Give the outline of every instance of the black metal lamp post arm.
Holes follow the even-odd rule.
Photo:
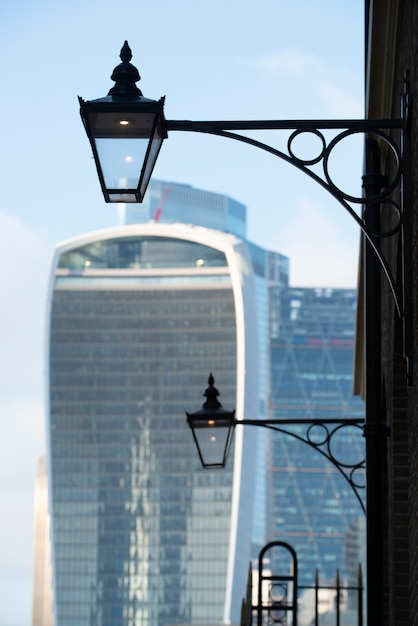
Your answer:
[[[236,140],[259,148],[288,163],[307,175],[329,193],[347,212],[357,223],[375,254],[386,277],[392,293],[398,315],[402,318],[405,330],[404,335],[404,356],[411,363],[412,344],[408,330],[411,318],[411,302],[405,286],[409,283],[410,266],[404,241],[407,236],[407,204],[404,200],[408,195],[406,174],[408,170],[406,145],[409,128],[410,109],[408,95],[405,93],[402,117],[398,119],[360,120],[308,120],[226,121],[204,121],[170,120],[165,122],[167,131],[182,131],[209,134]],[[392,154],[395,162],[396,172],[392,180],[388,181],[381,175],[380,180],[381,187],[373,197],[361,195],[355,196],[346,193],[335,184],[329,171],[329,160],[334,148],[348,137],[357,134],[370,135],[376,137]],[[402,253],[402,276],[397,281],[380,245],[380,239],[398,235],[401,239]],[[289,131],[287,138],[287,151],[279,150],[273,146],[244,135],[238,134],[234,131],[261,131],[263,130]],[[294,140],[304,133],[313,135],[319,139],[320,149],[314,158],[306,159],[298,157],[294,150]],[[380,207],[392,213],[393,225],[391,230],[376,232],[367,225],[367,211]],[[333,137],[327,140],[323,131],[335,131]],[[389,131],[398,131],[399,139],[395,141]],[[312,168],[319,164],[323,166],[320,174]],[[360,214],[355,210],[355,206],[364,208]],[[399,191],[399,199],[392,196]]]
[[[234,425],[246,425],[262,427],[288,435],[308,445],[317,451],[329,461],[333,464],[351,487],[364,513],[365,513],[365,505],[360,494],[365,492],[365,483],[355,479],[365,472],[365,458],[355,463],[344,462],[340,460],[333,454],[331,446],[333,436],[343,428],[350,426],[358,428],[363,432],[364,420],[360,419],[349,419],[301,419],[253,420],[249,419],[235,420]],[[285,427],[292,425],[300,425],[307,426],[306,432],[303,435]],[[313,431],[314,427],[322,428],[320,436],[315,437]]]

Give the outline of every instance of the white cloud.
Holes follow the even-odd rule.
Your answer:
[[[313,71],[317,73],[321,73],[321,65],[317,57],[311,53],[306,53],[295,49],[293,50],[287,50],[270,55],[257,58],[252,61],[251,65],[256,68],[274,74],[284,74],[298,76]]]
[[[295,79],[296,83],[292,88],[295,95],[299,88],[310,94],[308,101],[310,109],[314,106],[322,110],[320,117],[355,118],[360,118],[364,116],[364,104],[362,99],[352,94],[359,92],[354,87],[350,89],[341,79],[340,75],[335,73],[335,68],[323,63],[319,57],[311,53],[296,49],[288,49],[283,51],[253,59],[250,66],[272,77],[287,77],[287,80]]]

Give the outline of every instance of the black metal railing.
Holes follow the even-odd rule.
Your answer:
[[[358,568],[356,585],[349,585],[341,582],[339,571],[337,570],[334,583],[321,584],[318,569],[315,574],[315,581],[312,586],[298,585],[298,565],[296,552],[288,543],[278,541],[267,544],[260,553],[257,568],[250,567],[248,577],[246,597],[242,601],[241,626],[347,626],[363,626],[364,605],[363,600],[364,591],[361,564]],[[267,558],[268,555],[277,550],[287,554],[288,559],[282,573],[277,574],[272,571],[277,558]]]

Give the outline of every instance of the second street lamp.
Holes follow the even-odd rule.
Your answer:
[[[364,513],[365,511],[363,497],[365,485],[364,479],[365,459],[361,459],[356,462],[341,461],[333,452],[333,441],[344,428],[353,427],[362,430],[364,419],[349,418],[313,419],[236,419],[235,410],[231,411],[224,409],[218,400],[219,392],[214,385],[214,378],[211,372],[208,381],[208,387],[204,393],[206,400],[200,409],[192,413],[186,413],[187,421],[192,433],[203,468],[225,468],[232,442],[235,426],[250,426],[261,427],[288,435],[306,444],[326,458],[340,473],[350,486]],[[291,428],[296,426],[306,428],[305,432],[296,431]]]
[[[235,410],[231,411],[224,409],[218,400],[219,392],[214,386],[214,379],[211,373],[208,380],[209,386],[204,393],[206,400],[200,410],[190,414],[186,412],[188,424],[191,429],[203,467],[208,468],[221,468],[225,467],[233,436],[233,431],[235,424]]]

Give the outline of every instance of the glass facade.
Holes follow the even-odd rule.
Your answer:
[[[257,312],[257,334],[259,361],[258,376],[260,383],[260,393],[258,411],[258,419],[266,419],[268,410],[268,399],[270,395],[270,297],[275,294],[274,288],[288,286],[288,278],[289,266],[287,257],[274,252],[268,251],[248,241],[255,281]],[[266,541],[267,523],[267,507],[266,478],[267,466],[266,443],[266,430],[262,428],[252,429],[253,445],[257,455],[256,478],[256,489],[254,503],[254,521],[252,541],[253,545],[253,557],[257,558]]]
[[[80,237],[57,248],[50,293],[49,380],[49,448],[48,461],[51,513],[55,626],[152,626],[238,623],[249,563],[268,539],[287,540],[298,552],[300,584],[311,584],[317,567],[322,579],[334,580],[337,567],[343,577],[355,571],[361,510],[349,486],[327,460],[289,436],[274,435],[262,428],[237,428],[227,467],[221,471],[203,471],[184,414],[200,407],[209,372],[213,372],[223,405],[242,418],[279,418],[364,417],[363,402],[351,395],[356,295],[353,290],[301,289],[288,287],[289,259],[245,241],[245,207],[229,198],[183,185],[152,180],[145,204],[126,207],[126,226]],[[364,456],[364,440],[348,429],[333,452],[355,461]]]
[[[242,239],[246,239],[246,206],[239,202],[225,195],[195,188],[189,185],[151,179],[146,195],[142,204],[126,205],[124,217],[126,224],[145,223],[151,221],[162,223],[174,223],[179,222],[196,226],[201,226],[233,234]]]
[[[364,404],[360,398],[353,396],[353,363],[356,299],[356,291],[347,289],[312,289],[286,288],[276,290],[273,299],[271,353],[271,417],[279,419],[364,418]],[[316,568],[321,577],[329,581],[334,580],[338,568],[343,579],[357,569],[347,565],[348,541],[364,514],[351,487],[332,464],[314,449],[290,436],[274,433],[271,438],[269,470],[270,494],[270,535],[288,542],[296,549],[298,555],[300,584],[313,584]],[[331,451],[335,458],[348,464],[364,460],[364,439],[361,431],[355,427],[344,427],[333,437]],[[364,484],[364,477],[357,476],[358,484]]]
[[[221,402],[228,408],[237,407],[237,415],[254,410],[258,400],[256,365],[257,339],[245,334],[245,321],[253,322],[250,302],[254,300],[253,278],[244,271],[249,265],[243,245],[230,235],[216,236],[205,230],[199,242],[195,230],[183,226],[171,237],[172,227],[152,226],[115,228],[108,235],[98,234],[65,245],[58,250],[51,294],[49,372],[50,406],[49,455],[52,519],[55,626],[156,626],[179,623],[212,624],[238,619],[250,557],[255,458],[248,459],[251,443],[243,433],[237,436],[226,470],[211,472],[202,470],[185,418],[185,410],[196,410],[210,371],[221,384]],[[244,372],[248,374],[256,397],[248,397]]]

